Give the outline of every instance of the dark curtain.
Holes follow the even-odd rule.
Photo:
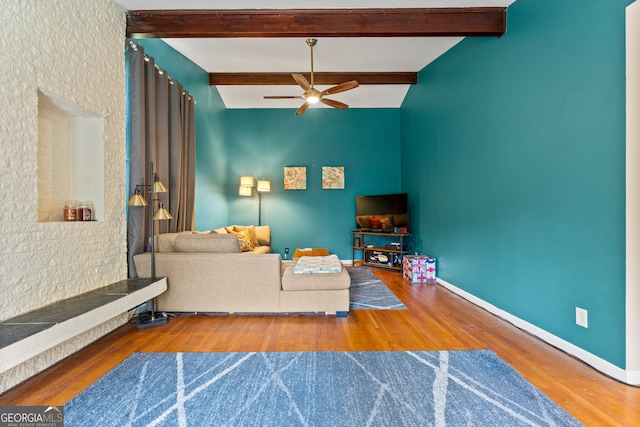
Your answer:
[[[195,173],[195,135],[194,112],[195,101],[180,83],[170,78],[165,71],[156,66],[153,58],[147,57],[142,46],[130,42],[128,47],[129,55],[129,122],[130,136],[129,157],[130,161],[129,180],[130,196],[137,185],[143,184],[142,193],[148,203],[148,207],[128,207],[128,255],[129,277],[137,277],[132,255],[151,250],[151,237],[154,233],[176,232],[194,229]],[[148,208],[155,212],[161,201],[172,216],[173,220],[150,221]],[[169,190],[165,193],[150,193],[154,173]]]

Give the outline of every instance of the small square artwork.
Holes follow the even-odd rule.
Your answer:
[[[306,167],[284,167],[284,190],[306,190]]]
[[[322,189],[345,189],[345,182],[344,167],[338,167],[322,166]]]

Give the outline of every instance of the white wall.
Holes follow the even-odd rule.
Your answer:
[[[630,377],[629,383],[640,384],[640,265],[638,261],[640,257],[640,119],[640,56],[640,1],[637,1],[627,7],[626,12],[626,78],[627,108],[626,141],[626,228],[627,232],[626,255],[626,286],[626,369]]]
[[[126,205],[125,86],[125,13],[111,0],[3,0],[0,11],[0,161],[0,321],[56,301],[126,278]],[[104,188],[99,191],[104,204],[102,220],[88,223],[38,222],[38,153],[38,89],[56,95],[83,110],[104,117],[104,152],[95,158],[104,158]],[[125,322],[127,316],[120,316],[73,340],[3,374],[0,379],[1,392],[56,362]]]

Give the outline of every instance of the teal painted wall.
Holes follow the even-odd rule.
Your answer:
[[[625,41],[624,8],[631,0],[583,1],[519,0],[507,9],[508,31],[502,39],[486,38],[466,39],[419,73],[419,84],[410,90],[401,110],[403,190],[410,192],[415,231],[422,250],[438,258],[438,274],[441,278],[506,311],[623,368],[625,363]],[[589,311],[589,329],[575,325],[575,306]]]
[[[146,55],[153,57],[157,65],[168,72],[171,77],[180,82],[183,86],[195,98],[196,156],[196,229],[201,230],[227,225],[226,164],[227,156],[225,138],[226,112],[224,104],[216,88],[209,85],[208,80],[208,73],[168,45],[159,39],[141,39],[135,41],[144,47]]]
[[[262,223],[270,225],[272,232],[272,251],[284,254],[284,247],[290,248],[290,256],[296,247],[326,247],[343,259],[351,259],[352,236],[349,232],[355,228],[355,195],[396,193],[400,190],[400,122],[398,109],[351,109],[343,111],[323,108],[311,108],[302,116],[294,116],[295,110],[284,109],[270,110],[255,109],[245,110],[227,110],[227,117],[229,221],[236,224],[258,224],[258,199],[238,196],[239,175],[249,174],[272,181],[272,192],[264,194],[262,205]],[[323,190],[321,186],[321,166],[345,166],[345,190]],[[305,166],[307,170],[307,190],[284,190],[284,166]]]

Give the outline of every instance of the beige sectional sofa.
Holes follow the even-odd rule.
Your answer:
[[[295,313],[322,312],[346,317],[349,309],[349,293],[350,279],[345,267],[341,273],[321,274],[292,274],[293,263],[283,263],[279,254],[270,253],[270,231],[268,226],[255,227],[255,235],[263,249],[242,252],[237,235],[211,233],[207,234],[186,232],[160,234],[156,240],[156,277],[167,277],[168,290],[156,298],[156,310],[168,312]],[[139,277],[150,277],[151,253],[143,253],[134,256],[134,261]]]

